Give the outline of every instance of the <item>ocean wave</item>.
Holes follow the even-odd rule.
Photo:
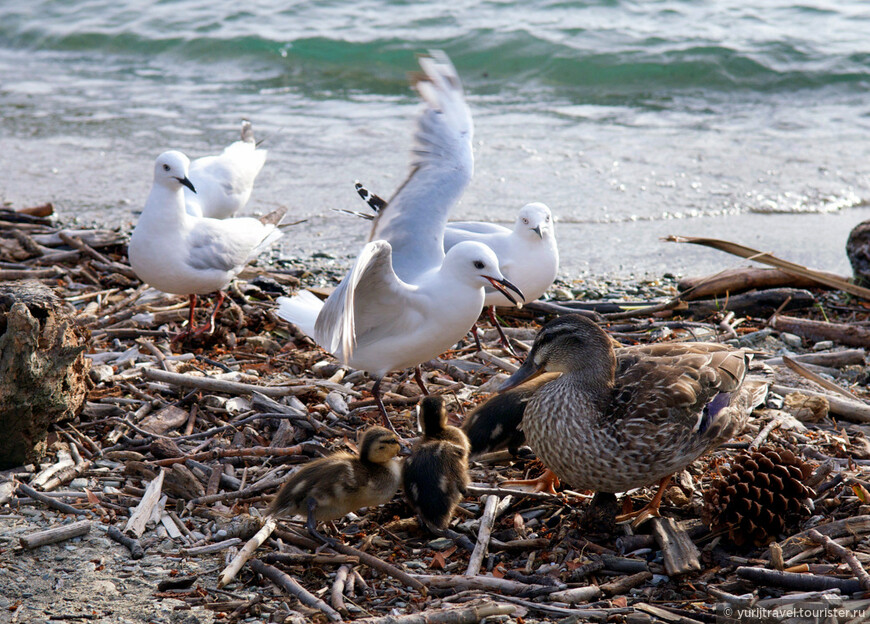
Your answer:
[[[652,37],[609,48],[590,35],[588,43],[578,34],[560,40],[521,28],[506,32],[482,27],[451,38],[413,39],[390,36],[361,41],[345,37],[305,37],[283,40],[258,34],[228,36],[222,31],[157,35],[118,29],[59,31],[33,25],[17,30],[13,21],[4,25],[0,10],[0,46],[86,55],[93,54],[141,58],[167,66],[181,61],[201,65],[230,63],[254,66],[287,83],[325,90],[362,90],[386,95],[407,94],[406,72],[415,68],[414,54],[436,47],[447,51],[476,95],[523,93],[539,90],[561,93],[573,101],[578,95],[589,97],[655,97],[674,92],[744,91],[783,92],[837,85],[864,88],[870,83],[870,53],[826,54],[795,44],[772,42],[748,50],[723,44]]]

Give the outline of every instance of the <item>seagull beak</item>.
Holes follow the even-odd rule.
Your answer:
[[[499,387],[498,391],[503,392],[516,387],[525,382],[529,381],[545,372],[544,366],[538,366],[534,364],[532,357],[527,357],[522,366],[515,372]]]
[[[497,279],[490,276],[484,276],[492,285],[497,290],[507,298],[512,303],[519,307],[523,307],[521,302],[525,300],[524,296],[520,289],[505,278]],[[520,301],[519,303],[516,298],[507,291],[508,288],[512,290],[519,295]]]
[[[185,176],[184,178],[176,178],[180,183],[188,188],[194,193],[196,193],[196,191],[193,184],[188,177]]]
[[[536,233],[539,237],[539,238],[543,239],[543,235],[542,230],[540,225],[535,226],[537,227],[532,228],[532,231]]]

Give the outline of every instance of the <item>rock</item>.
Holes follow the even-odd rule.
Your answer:
[[[52,290],[37,281],[8,282],[0,287],[0,380],[0,428],[4,433],[0,442],[0,470],[38,460],[45,452],[46,432],[51,424],[75,417],[84,403],[90,362],[84,356],[85,331],[79,328],[66,304]]]
[[[781,332],[779,336],[780,341],[790,347],[794,348],[798,348],[802,347],[802,339],[797,335],[785,332]]]

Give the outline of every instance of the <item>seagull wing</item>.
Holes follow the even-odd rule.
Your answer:
[[[392,248],[386,241],[377,240],[366,244],[349,273],[326,301],[315,325],[315,341],[344,362],[348,362],[360,338],[373,329],[388,331],[390,319],[395,318],[397,310],[401,310],[410,288],[396,276],[392,264]]]
[[[473,174],[473,155],[472,151],[473,123],[458,74],[444,52],[432,52],[430,56],[420,57],[420,63],[423,73],[415,79],[415,86],[426,106],[418,120],[410,174],[375,219],[369,241],[386,240],[392,245],[392,261],[397,275],[403,280],[412,282],[419,275],[441,264],[443,260],[443,235],[449,212],[464,191]]]
[[[187,264],[198,270],[207,270],[238,271],[280,235],[274,225],[265,225],[253,218],[238,218],[222,220],[204,218],[198,220],[190,232],[187,240],[189,248]]]
[[[453,233],[457,235],[478,234],[500,234],[509,235],[511,230],[499,224],[479,221],[463,221],[459,222],[451,222],[447,224],[445,232],[445,240],[448,234]]]

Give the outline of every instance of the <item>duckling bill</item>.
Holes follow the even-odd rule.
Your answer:
[[[268,510],[271,515],[288,517],[296,515],[307,516],[306,525],[309,533],[318,539],[331,545],[335,542],[316,531],[316,522],[336,519],[360,508],[378,505],[388,502],[397,490],[400,482],[401,468],[397,455],[399,448],[399,441],[393,433],[382,427],[372,427],[364,432],[361,440],[359,456],[346,452],[340,452],[312,461],[293,473],[281,489]]]
[[[459,501],[464,497],[469,484],[468,469],[469,441],[460,428],[447,425],[447,412],[442,397],[430,396],[422,399],[419,408],[419,421],[423,435],[412,451],[411,455],[405,460],[402,472],[402,480],[406,498],[424,525],[435,534],[444,535]]]

